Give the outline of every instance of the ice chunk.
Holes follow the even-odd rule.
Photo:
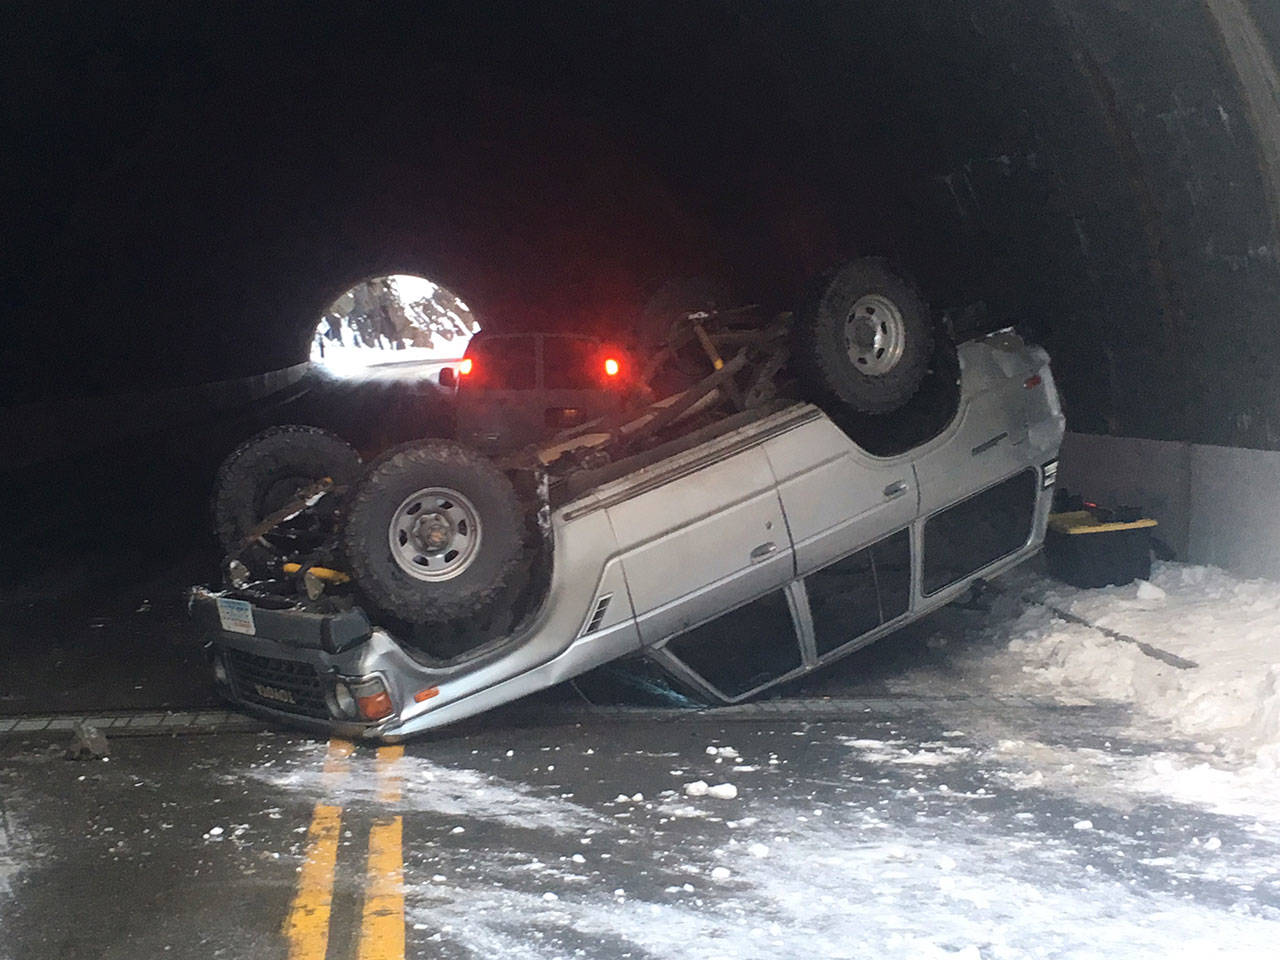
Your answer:
[[[684,792],[686,796],[693,797],[698,797],[705,796],[709,790],[708,784],[703,779],[684,784]]]
[[[738,791],[736,786],[730,783],[726,783],[709,787],[706,791],[708,796],[718,799],[735,799],[738,795]]]
[[[1166,599],[1167,595],[1165,590],[1145,580],[1138,579],[1137,584],[1137,598],[1141,600],[1153,601]]]

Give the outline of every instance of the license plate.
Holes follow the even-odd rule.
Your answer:
[[[247,601],[221,597],[216,599],[217,607],[222,629],[226,631],[249,635],[256,635],[252,605]]]

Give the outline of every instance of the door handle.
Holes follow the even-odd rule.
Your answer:
[[[777,544],[771,540],[755,547],[750,553],[750,561],[754,564],[765,559],[777,551]]]
[[[893,499],[903,495],[907,492],[908,486],[906,480],[898,480],[889,484],[884,488],[883,492],[885,499]]]

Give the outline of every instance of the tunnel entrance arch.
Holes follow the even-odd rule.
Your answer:
[[[460,358],[472,336],[481,328],[471,308],[453,291],[436,281],[417,274],[397,273],[369,277],[351,286],[326,307],[316,322],[311,340],[310,357],[313,364],[332,376],[366,378],[372,376],[419,378],[437,367]]]

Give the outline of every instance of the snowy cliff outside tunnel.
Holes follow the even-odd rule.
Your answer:
[[[319,319],[312,338],[310,360],[330,376],[345,378],[391,377],[416,378],[432,373],[441,364],[460,359],[470,339],[481,327],[467,304],[447,287],[424,277],[407,273],[373,277],[356,284],[332,302]]]

